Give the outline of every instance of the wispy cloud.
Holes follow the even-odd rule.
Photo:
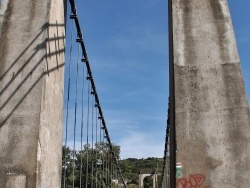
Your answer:
[[[119,34],[116,35],[113,39],[108,45],[113,46],[115,50],[116,49],[127,54],[129,55],[133,55],[135,53],[140,53],[145,52],[145,56],[149,56],[153,54],[157,54],[159,55],[166,54],[166,51],[168,47],[168,41],[167,34],[166,32],[158,31],[149,25],[144,25],[142,26],[135,26],[127,28],[123,33]]]
[[[132,132],[127,132],[126,136],[124,137],[118,142],[122,149],[121,152],[121,157],[124,158],[138,158],[157,157],[163,157],[163,141],[162,143],[156,142],[155,138],[149,133],[141,132],[143,131],[134,131]]]

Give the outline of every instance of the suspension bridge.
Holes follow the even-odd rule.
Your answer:
[[[91,67],[91,61],[88,56],[78,15],[75,0],[55,1],[48,0],[31,2],[2,0],[0,6],[1,13],[0,22],[0,59],[1,65],[0,74],[1,78],[0,89],[0,187],[13,188],[28,188],[39,187],[43,188],[76,187],[94,188],[107,187],[127,187],[119,162],[119,147],[113,144],[110,137]],[[248,107],[230,15],[226,0],[213,1],[209,0],[200,1],[168,0],[169,24],[169,98],[165,145],[164,151],[161,188],[172,188],[207,188],[218,187],[233,188],[238,187],[247,188],[250,182],[249,173],[249,157],[250,119]],[[69,17],[67,36],[71,39],[67,44],[69,54],[65,54],[65,20]],[[63,95],[66,95],[66,109],[63,116]],[[158,187],[156,174],[148,174],[153,176],[154,182],[154,187]],[[143,187],[143,176],[140,175],[140,186]],[[64,86],[64,77],[66,81]]]

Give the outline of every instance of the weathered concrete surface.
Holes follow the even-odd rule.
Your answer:
[[[53,188],[60,187],[61,165],[62,124],[64,61],[64,0],[30,0],[26,1],[20,0],[2,0],[0,3],[0,93],[0,187],[20,187],[31,188],[37,187],[45,188],[49,187]]]
[[[9,188],[25,188],[26,184],[26,176],[21,174],[20,175],[18,174],[8,174],[7,179],[6,187]]]
[[[227,2],[226,0],[173,0],[173,28],[175,76],[176,134],[177,145],[176,162],[182,163],[182,175],[177,178],[177,187],[188,187],[191,185],[195,187],[228,188],[248,188],[250,184],[250,128],[249,109],[245,92],[237,49]]]

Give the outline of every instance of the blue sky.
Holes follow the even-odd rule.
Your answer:
[[[91,66],[98,93],[112,142],[121,146],[121,158],[130,158],[163,157],[168,98],[168,35],[167,0],[108,0],[104,1],[92,0],[86,1],[76,0],[78,13]],[[233,0],[229,0],[230,8],[235,29],[245,83],[247,87],[248,99],[250,98],[250,67],[249,63],[250,35],[250,26],[248,19],[250,16],[249,6],[250,2],[246,0],[237,1]],[[70,104],[70,112],[74,111],[73,104]],[[67,45],[69,42],[69,31],[68,33]]]

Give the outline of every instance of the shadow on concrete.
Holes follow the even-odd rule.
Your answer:
[[[2,86],[0,92],[0,100],[1,98],[0,107],[0,112],[6,111],[7,113],[2,114],[0,118],[0,129],[11,116],[27,97],[27,96],[44,76],[49,76],[51,72],[57,71],[63,67],[65,63],[63,62],[59,62],[59,56],[64,54],[65,48],[65,36],[64,32],[60,34],[59,31],[59,27],[65,27],[65,24],[60,24],[56,23],[47,23],[42,26],[39,33],[38,33],[11,64],[10,62],[8,67],[0,72],[4,72],[0,76],[0,82]],[[33,83],[27,88],[25,83],[27,82],[28,78],[32,78],[32,75],[44,61],[46,64],[42,70],[40,76],[36,76],[36,80],[32,80]],[[52,67],[49,65],[49,61],[52,57],[56,59],[56,63],[52,63],[57,66]],[[38,42],[40,37],[43,35],[47,35],[45,41]],[[37,60],[36,55],[42,51],[44,51],[44,55],[39,55],[41,58]],[[50,36],[50,30],[52,27],[54,32],[53,36]],[[24,69],[30,70],[23,76]],[[12,100],[14,100],[14,105],[8,103]],[[14,97],[18,94],[23,93],[19,97]],[[22,58],[27,60],[20,62]],[[61,41],[64,44],[60,45]],[[19,67],[18,66],[19,64],[23,64]],[[29,55],[30,51],[33,53]],[[16,98],[19,98],[16,102]],[[35,47],[33,46],[38,43]],[[18,91],[22,90],[22,92]]]

